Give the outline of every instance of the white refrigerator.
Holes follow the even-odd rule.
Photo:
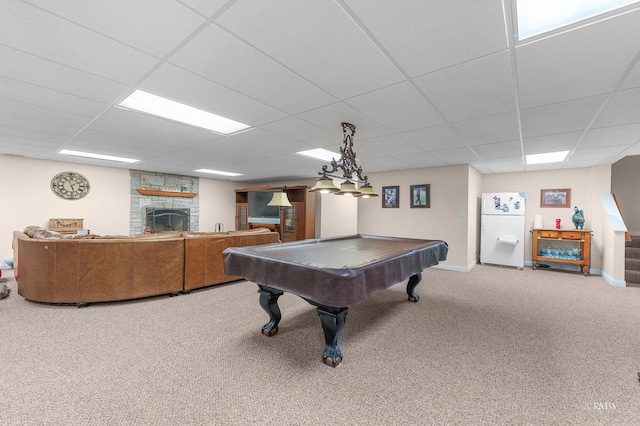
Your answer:
[[[524,268],[525,218],[525,193],[482,193],[481,220],[481,246],[480,259],[481,263],[510,266],[520,268]]]

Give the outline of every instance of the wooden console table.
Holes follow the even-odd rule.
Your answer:
[[[569,264],[579,265],[580,269],[585,275],[589,275],[590,265],[590,260],[591,230],[585,230],[539,229],[532,229],[532,263],[533,269],[536,269],[537,263],[542,262]]]

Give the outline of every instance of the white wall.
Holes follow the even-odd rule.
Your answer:
[[[448,260],[442,264],[454,269],[467,270],[469,264],[473,262],[473,254],[469,256],[474,250],[469,248],[468,236],[469,204],[468,188],[470,167],[466,165],[459,166],[439,167],[380,173],[369,173],[369,179],[377,193],[382,193],[382,186],[399,186],[399,208],[382,208],[382,198],[358,199],[358,233],[365,234],[443,240],[449,244]],[[430,184],[430,208],[410,208],[410,185]]]
[[[350,197],[338,196],[331,194],[318,194],[316,197],[316,203],[320,203],[320,223],[319,236],[317,233],[315,238],[324,238],[338,236],[358,234],[358,210],[360,203],[366,201],[371,202],[375,202],[376,198],[367,200],[358,201],[358,198]]]
[[[467,211],[468,227],[467,237],[468,241],[467,253],[468,269],[470,269],[476,264],[480,250],[480,243],[479,239],[480,231],[480,218],[481,210],[480,203],[482,179],[482,174],[472,167],[469,167],[468,194],[468,207]]]
[[[235,182],[220,180],[200,178],[199,183],[200,225],[199,230],[202,232],[214,232],[216,223],[223,223],[223,231],[230,231],[235,230],[235,189],[244,187]]]
[[[128,169],[110,168],[62,162],[30,159],[14,156],[0,155],[0,181],[3,182],[0,200],[2,204],[0,226],[0,255],[3,257],[12,256],[12,234],[14,230],[21,230],[30,225],[48,227],[49,218],[84,218],[84,227],[96,234],[129,234],[129,199],[130,175]],[[57,174],[65,171],[74,171],[83,175],[90,181],[90,192],[84,198],[77,200],[64,200],[55,195],[50,188],[51,179]]]

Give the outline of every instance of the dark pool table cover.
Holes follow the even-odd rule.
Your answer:
[[[307,240],[295,242],[226,249],[223,253],[226,274],[240,276],[257,284],[292,293],[321,305],[339,307],[348,307],[364,301],[371,294],[401,282],[446,259],[448,247],[445,241],[363,235]]]

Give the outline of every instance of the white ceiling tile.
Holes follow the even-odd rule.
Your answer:
[[[163,57],[174,48],[202,24],[205,20],[188,9],[172,0],[110,0],[106,2],[93,2],[89,8],[83,0],[50,1],[46,0],[26,0],[27,2],[47,11],[130,46],[158,57]]]
[[[602,21],[597,25],[590,25],[531,43],[516,48],[520,102],[522,107],[526,108],[611,92],[639,50],[635,44],[623,41],[640,39],[640,10],[614,19]]]
[[[368,117],[342,102],[329,105],[297,115],[298,117],[330,132],[335,132],[338,136],[337,142],[340,146],[342,142],[343,129],[341,125],[342,122],[350,123],[356,127],[356,132],[354,138],[355,141],[368,138],[387,135],[391,133],[389,130],[372,120]]]
[[[46,115],[46,109],[63,111],[69,113],[89,117],[98,115],[107,109],[107,105],[84,98],[68,94],[36,85],[26,83],[4,77],[0,77],[0,98],[42,107],[45,107],[39,111]]]
[[[0,126],[13,129],[16,134],[21,133],[23,135],[30,131],[38,132],[44,137],[54,137],[59,141],[63,141],[71,137],[79,131],[80,131],[81,127],[73,127],[61,124],[46,122],[39,120],[35,120],[31,118],[23,118],[8,114],[0,113]]]
[[[57,134],[71,136],[90,123],[90,118],[88,117],[53,109],[3,98],[0,98],[0,120],[7,125]]]
[[[413,77],[490,54],[506,48],[507,44],[504,15],[501,2],[486,0],[467,2],[440,2],[436,4],[420,0],[404,1],[400,3],[384,1],[358,0],[344,0],[347,4],[360,18],[366,26],[400,65]]]
[[[607,97],[602,95],[533,108],[525,109],[521,112],[523,138],[529,138],[560,133],[566,133],[574,131],[585,130],[595,117],[599,109]]]
[[[637,61],[629,73],[623,81],[619,88],[621,90],[640,87],[640,61]]]
[[[421,153],[403,154],[395,156],[400,160],[404,162],[414,168],[432,167],[442,166],[446,164],[432,155],[426,152],[419,152]]]
[[[480,167],[487,171],[482,172],[485,173],[510,173],[521,172],[525,171],[525,167],[523,164],[522,156],[515,156],[511,157],[506,157],[502,158],[488,159],[483,161],[483,167],[476,163],[473,163],[474,167],[479,168]]]
[[[456,148],[452,149],[449,149],[437,151],[432,152],[431,154],[438,159],[449,165],[459,164],[463,164],[479,160],[478,156],[474,154],[472,150],[468,148]]]
[[[0,45],[0,55],[3,59],[0,63],[0,75],[19,81],[78,96],[104,103],[110,103],[116,100],[127,89],[126,85],[63,65],[15,50]]]
[[[409,164],[403,161],[396,157],[380,157],[376,158],[370,158],[358,164],[363,168],[363,176],[366,176],[370,173],[403,169],[412,168]]]
[[[220,11],[225,4],[229,3],[228,0],[180,0],[185,4],[207,17],[211,17],[216,13]]]
[[[231,154],[230,161],[246,161],[255,158],[264,158],[266,162],[268,157],[280,155],[291,154],[306,148],[306,144],[259,129],[240,133],[222,138],[212,142],[213,147],[220,149],[223,157],[228,153]]]
[[[629,147],[624,151],[621,153],[624,154],[626,156],[636,155],[640,155],[640,142],[638,142]]]
[[[262,128],[271,132],[303,142],[309,145],[309,149],[328,146],[336,146],[340,144],[342,140],[342,130],[338,123],[331,132],[308,122],[292,116],[262,126]]]
[[[337,99],[284,67],[263,54],[215,26],[210,26],[191,41],[171,58],[171,62],[241,93],[291,114],[305,111],[335,102]]]
[[[455,132],[451,126],[447,125],[443,125],[401,133],[400,136],[414,145],[426,151],[439,150],[450,148],[466,147],[468,145],[461,136]]]
[[[567,150],[573,150],[576,146],[583,133],[581,132],[568,132],[570,133],[548,135],[544,136],[524,139],[523,143],[524,147],[524,154],[535,154]]]
[[[590,129],[583,137],[579,145],[580,149],[587,148],[603,147],[621,145],[629,145],[640,141],[640,123],[637,124],[625,125]]]
[[[470,165],[480,173],[483,174],[489,174],[493,173],[491,169],[486,165],[482,162],[478,161],[479,162],[471,162]]]
[[[6,142],[9,141],[24,141],[28,144],[40,146],[48,146],[55,145],[59,146],[67,140],[67,136],[48,132],[22,128],[0,123],[0,139]]]
[[[394,132],[418,129],[443,124],[444,120],[431,106],[419,92],[408,82],[404,82],[346,100],[345,102],[360,112],[375,120]],[[404,108],[397,108],[401,104]]]
[[[237,3],[215,22],[262,51],[290,69],[326,90],[338,99],[344,99],[402,81],[404,77],[369,38],[360,30],[336,2],[264,2],[242,1]]]
[[[496,142],[519,139],[519,131],[518,118],[515,112],[502,114],[475,119],[457,122],[451,124],[452,129],[471,146],[479,145]]]
[[[602,127],[626,124],[631,124],[640,122],[640,87],[619,91],[614,94],[601,111],[594,123],[594,127]]]
[[[473,151],[478,155],[478,157],[484,160],[502,158],[522,156],[522,147],[520,141],[510,141],[472,146]]]
[[[396,156],[405,154],[418,153],[423,151],[420,148],[396,135],[389,135],[380,137],[361,140],[358,146],[354,146],[354,150],[361,147],[372,149],[377,151],[385,155],[391,155]]]
[[[134,84],[158,62],[152,56],[118,42],[78,25],[39,9],[15,0],[6,0],[3,4],[3,12],[0,16],[0,39],[4,46],[11,47],[37,56],[126,84]]]
[[[5,140],[2,136],[0,131],[0,155],[9,155],[40,159],[49,159],[59,149],[59,145],[48,143],[38,143],[35,141],[31,141],[23,139],[19,140],[15,139]],[[35,142],[37,143],[29,143],[31,142]]]
[[[570,156],[567,161],[569,162],[580,161],[587,161],[591,160],[600,161],[604,159],[608,159],[613,162],[617,160],[619,154],[629,147],[629,145],[618,145],[620,146],[615,146],[603,148],[591,148],[581,149],[577,151]]]
[[[447,121],[452,122],[513,111],[517,108],[513,88],[510,61],[508,51],[498,53],[467,62],[414,79],[416,84],[427,96]]]

